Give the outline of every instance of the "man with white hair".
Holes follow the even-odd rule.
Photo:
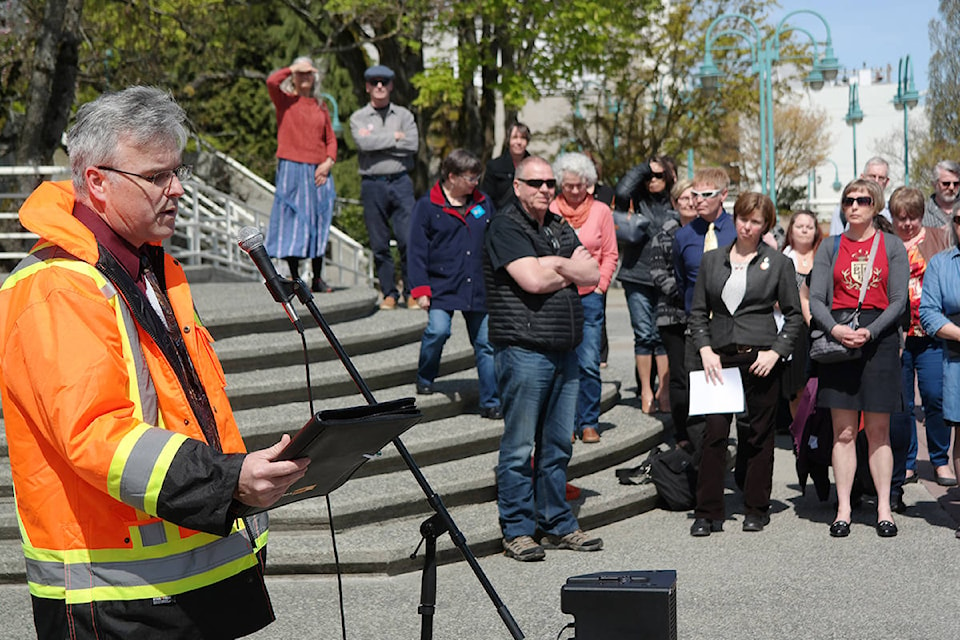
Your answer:
[[[879,156],[874,156],[867,160],[863,170],[859,177],[862,179],[870,180],[878,184],[882,191],[886,189],[890,181],[889,176],[889,164],[886,160]],[[839,235],[846,229],[847,223],[838,203],[831,221],[830,235]],[[879,215],[884,216],[888,221],[892,221],[889,209],[885,206]]]
[[[932,179],[934,191],[927,200],[922,225],[928,227],[942,227],[948,224],[960,205],[958,201],[958,193],[960,193],[960,163],[949,160],[942,160],[934,167]]]

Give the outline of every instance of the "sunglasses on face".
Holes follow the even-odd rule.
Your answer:
[[[953,187],[955,188],[959,186],[960,186],[960,181],[940,181],[940,186],[943,188],[949,188]]]
[[[544,185],[551,189],[555,189],[557,183],[556,179],[525,179],[517,178],[517,180],[535,189],[540,189]]]
[[[721,193],[722,190],[718,189],[713,190],[705,191],[692,191],[692,195],[694,199],[709,199],[714,197]]]
[[[843,207],[848,207],[852,206],[856,202],[860,206],[867,207],[865,206],[870,206],[874,203],[872,197],[866,196],[855,197],[846,197],[842,198],[841,202]]]
[[[650,175],[649,179],[651,180],[655,179],[664,180],[665,176],[665,172],[652,172]]]
[[[391,80],[387,78],[378,77],[376,78],[371,78],[367,80],[368,84],[375,86],[379,85],[388,86],[391,82]]]

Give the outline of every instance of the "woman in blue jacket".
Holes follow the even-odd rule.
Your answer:
[[[477,188],[482,168],[480,160],[468,151],[456,148],[442,161],[439,181],[415,205],[412,211],[407,255],[411,294],[421,308],[429,312],[428,324],[422,336],[416,386],[418,395],[433,394],[433,383],[438,373],[443,346],[450,336],[453,311],[459,311],[463,314],[474,350],[479,380],[480,412],[484,418],[501,419],[502,415],[494,375],[493,350],[488,338],[485,287],[483,273],[484,234],[494,212],[491,200]]]

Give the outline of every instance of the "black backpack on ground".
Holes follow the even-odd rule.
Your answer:
[[[653,483],[661,503],[666,509],[679,511],[693,509],[696,501],[697,471],[693,454],[682,448],[669,448],[665,445],[661,445],[650,453],[646,459],[638,467],[617,469],[616,474],[621,484],[640,484]]]

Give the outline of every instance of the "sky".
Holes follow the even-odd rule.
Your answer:
[[[938,17],[938,0],[871,0],[867,2],[851,0],[779,0],[780,8],[771,12],[771,21],[774,25],[791,11],[807,9],[820,13],[829,25],[833,41],[835,55],[844,69],[862,68],[864,63],[870,68],[886,68],[887,64],[892,65],[894,82],[896,82],[899,58],[910,55],[917,91],[924,92],[928,86],[928,68],[931,50],[928,28],[930,20]],[[815,16],[801,14],[790,18],[789,23],[808,29],[820,42],[826,37],[822,24]]]

